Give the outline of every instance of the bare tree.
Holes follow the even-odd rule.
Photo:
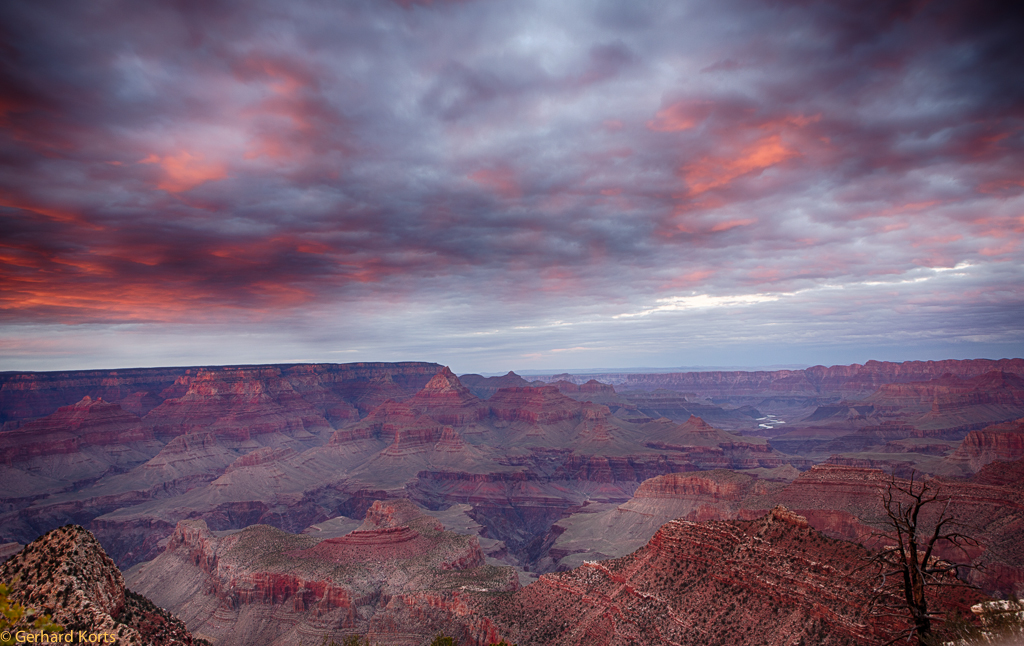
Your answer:
[[[880,535],[886,544],[870,561],[879,567],[876,600],[882,616],[903,616],[907,615],[885,614],[885,610],[898,613],[909,612],[912,625],[887,644],[916,637],[920,644],[927,645],[937,643],[932,624],[932,619],[942,614],[928,608],[927,588],[943,586],[972,586],[957,579],[960,570],[977,567],[968,564],[956,563],[938,558],[936,551],[959,552],[965,562],[970,560],[965,547],[979,545],[975,539],[958,531],[964,527],[949,513],[950,497],[942,494],[939,488],[924,480],[916,482],[912,473],[909,481],[899,480],[893,475],[883,495],[883,505],[887,515],[885,532]],[[901,579],[903,600],[886,587],[886,580],[893,575]]]

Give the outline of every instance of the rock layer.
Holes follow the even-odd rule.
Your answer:
[[[424,514],[407,501],[375,502],[360,529],[340,537],[318,540],[312,535],[298,536],[260,525],[218,538],[200,521],[180,521],[162,556],[129,572],[132,584],[180,614],[195,632],[213,637],[218,645],[262,643],[299,644],[322,637],[340,640],[345,634],[369,634],[372,643],[419,644],[430,638],[437,629],[419,621],[417,609],[424,604],[429,610],[431,595],[466,589],[512,591],[519,586],[513,570],[486,565],[477,538],[444,532],[437,520]],[[483,644],[496,633],[477,621],[480,640],[467,642]],[[464,636],[474,621],[453,622],[450,616],[445,626],[459,625]]]
[[[478,598],[475,607],[519,644],[602,645],[692,645],[723,644],[777,646],[805,643],[841,645],[883,644],[908,621],[871,615],[873,589],[858,573],[869,553],[857,544],[829,539],[809,527],[807,519],[778,507],[755,521],[706,522],[672,521],[661,527],[646,545],[628,556],[608,561],[586,563],[572,571],[543,575],[537,582],[511,595]],[[932,607],[965,611],[981,597],[975,592],[960,592],[931,597]],[[890,584],[886,592],[895,599],[899,590]]]

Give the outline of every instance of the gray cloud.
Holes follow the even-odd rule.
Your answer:
[[[12,2],[0,9],[0,92],[5,98],[0,115],[0,271],[6,286],[0,301],[5,367],[94,364],[114,355],[191,363],[213,350],[223,361],[384,359],[398,352],[443,362],[448,355],[484,371],[490,361],[522,366],[603,365],[685,360],[687,353],[771,346],[793,354],[830,353],[840,361],[889,358],[916,346],[931,359],[972,349],[1020,354],[1024,106],[1020,79],[1019,18],[1000,3],[765,3],[746,0],[722,3],[291,3],[57,4]],[[257,354],[222,339],[240,331],[268,338]],[[112,353],[97,355],[71,349],[89,340]]]

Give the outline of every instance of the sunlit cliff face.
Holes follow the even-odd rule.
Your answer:
[[[142,8],[132,3],[81,4],[59,11],[31,3],[7,3],[2,11],[0,238],[3,369],[164,363],[439,358],[468,370],[507,367],[792,363],[1021,354],[1024,116],[1018,17],[977,3],[816,5],[765,3],[507,3],[468,0],[459,2],[291,3],[206,3]]]

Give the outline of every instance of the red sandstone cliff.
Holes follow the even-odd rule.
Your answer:
[[[62,407],[51,415],[28,423],[16,430],[0,433],[0,450],[7,465],[49,455],[77,453],[88,447],[128,446],[144,442],[159,448],[153,441],[152,433],[146,430],[137,416],[123,410],[119,405],[86,396],[74,405]]]
[[[596,508],[557,522],[561,531],[551,547],[547,570],[574,566],[587,559],[621,556],[652,535],[661,522],[680,517],[692,520],[755,518],[777,505],[783,505],[806,517],[812,527],[833,538],[858,542],[869,546],[878,544],[877,532],[885,525],[882,497],[891,476],[877,469],[819,465],[806,472],[783,479],[771,479],[772,472],[746,474],[727,471],[672,474],[646,480],[627,503]],[[985,467],[985,474],[1010,473],[1002,476],[989,475],[974,482],[932,480],[940,493],[951,498],[948,512],[967,526],[980,545],[966,556],[985,568],[968,576],[985,591],[1012,594],[1024,593],[1024,548],[1017,547],[1024,532],[1024,491],[1012,481],[1015,471],[993,465]],[[940,550],[941,556],[962,562],[965,554]]]
[[[487,406],[477,397],[470,392],[447,367],[444,367],[418,392],[406,402],[410,408],[420,414],[425,415],[443,424],[459,426],[478,421],[487,415]]]
[[[572,571],[543,575],[537,582],[508,596],[479,597],[473,607],[496,623],[500,631],[521,644],[602,645],[725,644],[770,646],[806,643],[863,645],[885,643],[895,631],[906,626],[905,619],[871,616],[872,589],[856,574],[869,553],[856,544],[830,539],[810,528],[806,519],[781,507],[758,520],[696,523],[678,520],[663,525],[645,546],[628,556],[608,561],[586,563]],[[973,592],[933,595],[931,606],[966,611],[980,596]],[[887,589],[895,597],[899,591],[893,586]]]
[[[0,422],[32,419],[52,414],[58,407],[70,405],[86,396],[116,403],[126,402],[123,408],[141,416],[163,399],[180,397],[185,394],[192,379],[201,373],[207,375],[221,373],[229,376],[240,370],[278,369],[295,391],[314,406],[329,409],[333,406],[354,406],[364,412],[390,398],[407,397],[423,387],[440,368],[438,364],[419,362],[368,362],[345,364],[306,364],[275,366],[232,366],[173,368],[149,368],[52,372],[0,373]]]
[[[995,461],[1011,462],[1024,457],[1024,417],[1013,422],[989,426],[982,430],[969,432],[955,452],[949,458],[950,462],[966,465],[971,471],[977,471],[985,465]]]
[[[181,521],[171,537],[165,552],[156,560],[134,569],[129,576],[132,585],[180,614],[194,631],[213,637],[219,645],[263,643],[300,644],[314,636],[340,638],[349,633],[369,634],[372,643],[421,643],[441,629],[465,638],[471,626],[482,639],[462,643],[481,644],[496,634],[482,618],[471,621],[452,612],[443,612],[440,626],[420,621],[422,612],[436,611],[430,595],[467,589],[509,591],[519,587],[512,569],[486,566],[477,538],[443,531],[436,519],[424,515],[406,500],[374,503],[362,527],[341,537],[319,540],[312,536],[293,535],[260,525],[218,538],[213,535],[202,521]]]

